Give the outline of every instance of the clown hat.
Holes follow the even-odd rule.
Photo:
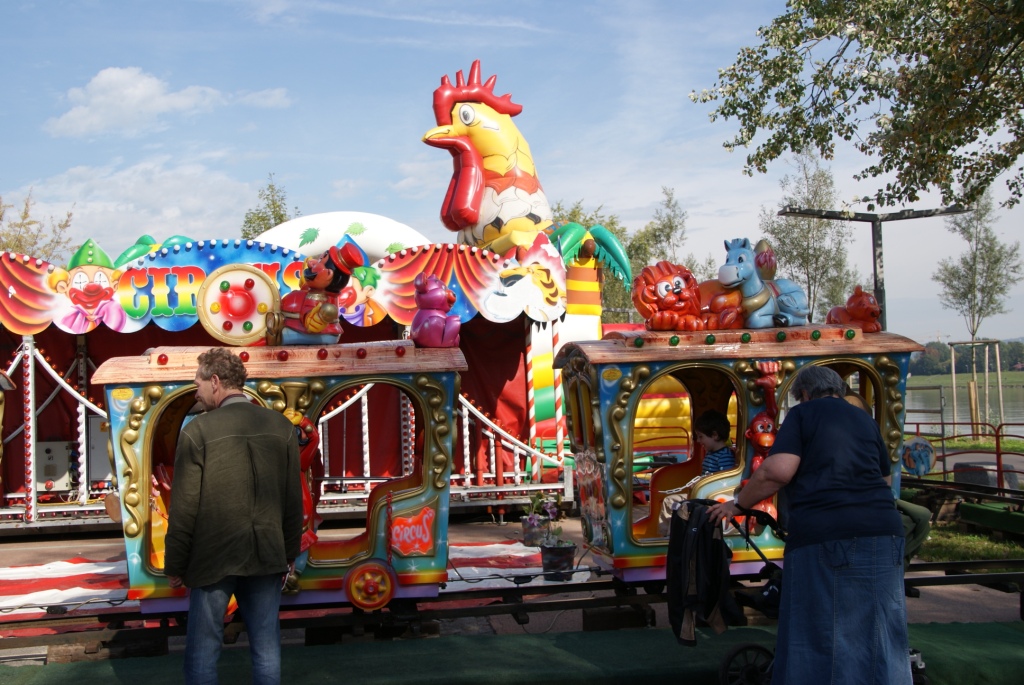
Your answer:
[[[97,266],[110,269],[115,269],[114,265],[107,254],[103,251],[93,239],[88,239],[74,254],[69,261],[67,267],[68,271],[83,266]]]

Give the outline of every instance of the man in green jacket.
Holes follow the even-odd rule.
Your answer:
[[[297,438],[292,424],[280,413],[252,403],[242,390],[248,374],[240,358],[224,348],[214,348],[198,356],[196,399],[205,411],[182,428],[177,445],[166,547],[165,573],[171,587],[189,587],[190,595],[184,670],[186,683],[217,683],[217,668],[223,637],[223,618],[231,595],[235,596],[248,633],[252,663],[253,684],[265,685],[280,683],[280,640],[279,609],[282,584],[300,551],[303,512]]]

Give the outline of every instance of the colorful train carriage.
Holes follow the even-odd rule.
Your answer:
[[[282,412],[297,426],[307,482],[304,551],[296,566],[302,571],[290,580],[284,604],[349,602],[366,610],[382,607],[393,598],[434,596],[447,577],[447,534],[456,400],[466,362],[459,348],[418,348],[408,341],[386,341],[343,345],[234,348],[245,364],[249,375],[244,391],[252,401]],[[170,589],[163,577],[163,547],[177,434],[194,411],[197,357],[204,347],[155,348],[142,356],[111,358],[98,368],[92,381],[104,384],[129,572],[130,599],[139,599],[144,611],[173,611],[186,606],[183,590]],[[367,498],[365,531],[349,540],[317,540],[316,489],[311,487],[322,467],[316,424],[365,395],[371,395],[375,409],[364,416],[369,432],[401,436],[406,445],[400,477],[377,482]]]
[[[864,334],[860,328],[825,325],[766,329],[687,332],[615,332],[598,341],[580,341],[566,344],[554,362],[562,371],[584,534],[596,562],[626,582],[663,581],[668,541],[663,513],[668,498],[727,499],[769,452],[775,428],[784,417],[789,386],[798,369],[809,364],[828,366],[838,372],[866,405],[878,423],[894,464],[898,464],[902,437],[905,383],[910,354],[922,348],[912,340],[890,333]],[[689,397],[689,420],[710,408],[725,413],[734,402],[735,469],[701,475],[702,448],[690,436],[678,435],[674,441],[693,445],[686,461],[657,467],[649,478],[649,498],[635,496],[634,463],[641,451],[636,443],[638,417],[650,393],[666,387],[666,377],[682,386]],[[762,565],[757,556],[735,531],[726,537],[733,551],[734,573],[756,573]],[[755,529],[754,541],[770,558],[781,559],[783,544],[769,529]],[[775,513],[775,501],[766,501],[757,506]],[[898,491],[898,467],[893,486]]]

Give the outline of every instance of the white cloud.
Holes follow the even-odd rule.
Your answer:
[[[332,197],[343,199],[356,197],[365,192],[368,186],[367,182],[361,179],[339,179],[332,182],[331,186],[333,190]]]
[[[273,88],[250,93],[241,93],[236,96],[235,101],[239,104],[268,109],[273,108],[277,109],[290,107],[291,101],[285,88]]]
[[[106,133],[114,133],[130,138],[167,128],[166,117],[173,115],[191,116],[231,104],[264,108],[285,108],[291,104],[286,89],[280,88],[234,94],[226,94],[214,88],[194,85],[173,91],[168,83],[136,67],[109,67],[100,71],[83,87],[69,89],[66,98],[72,108],[59,117],[48,119],[43,128],[53,136],[74,138]]]
[[[104,167],[78,166],[34,184],[33,197],[38,201],[34,213],[38,216],[60,216],[69,209],[73,210],[71,236],[77,245],[92,237],[113,259],[145,233],[161,240],[174,235],[184,235],[197,239],[238,237],[245,211],[256,203],[256,189],[197,162],[174,162],[167,157],[155,157],[126,167],[118,160]],[[28,192],[28,188],[21,188],[12,195],[21,197]]]

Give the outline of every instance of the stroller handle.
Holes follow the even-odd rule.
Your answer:
[[[749,509],[741,507],[737,504],[737,507],[743,515],[754,519],[757,523],[768,527],[781,539],[785,539],[786,533],[778,521],[770,513],[755,509]],[[715,500],[705,499],[695,499],[689,501],[709,507],[721,503]],[[737,529],[742,528],[734,521],[730,521]]]

